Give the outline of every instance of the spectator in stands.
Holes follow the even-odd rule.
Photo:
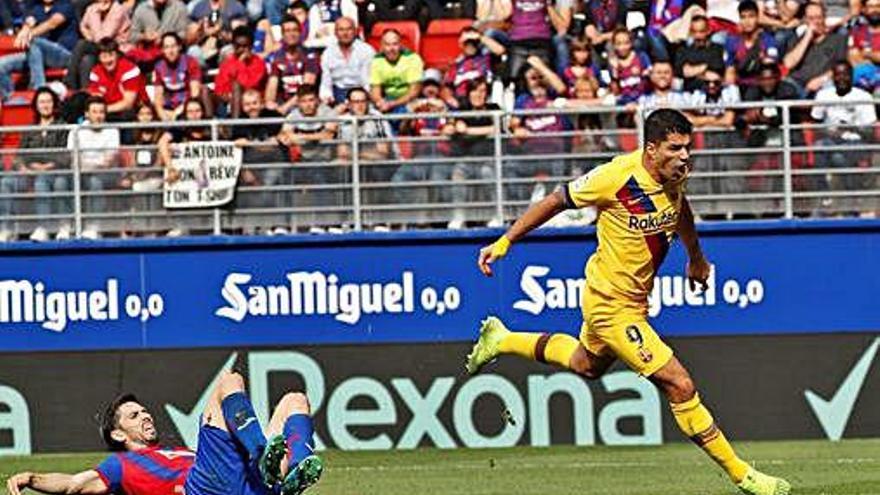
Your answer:
[[[466,97],[468,82],[474,80],[493,80],[491,55],[500,56],[505,52],[504,46],[488,36],[480,33],[475,27],[465,27],[459,35],[459,45],[461,49],[461,53],[449,68],[443,80],[442,98],[450,108],[458,108],[460,104]]]
[[[162,35],[162,58],[156,63],[153,74],[154,92],[153,99],[160,119],[164,121],[174,121],[183,113],[185,102],[190,99],[197,99],[202,97],[202,72],[198,63],[193,57],[182,53],[182,41],[176,33],[172,32]]]
[[[31,240],[43,242],[49,239],[48,222],[57,224],[57,239],[69,239],[70,229],[68,220],[45,220],[52,215],[68,215],[72,213],[71,201],[69,197],[43,197],[45,195],[70,193],[72,178],[69,173],[69,153],[50,150],[65,149],[67,142],[67,130],[49,130],[49,126],[64,124],[58,118],[59,100],[56,94],[45,86],[37,90],[32,103],[32,108],[35,119],[34,125],[41,129],[23,133],[18,152],[15,158],[13,168],[16,174],[3,175],[0,181],[0,192],[5,195],[26,192],[31,186],[32,178],[35,197],[35,212],[42,220],[30,236]],[[0,201],[0,218],[21,213],[22,200],[15,198],[5,198]],[[11,240],[13,233],[5,226],[0,232],[0,242]]]
[[[862,15],[857,25],[852,28],[849,46],[849,60],[854,67],[854,77],[855,85],[873,94],[880,88],[880,42],[880,0],[865,0]]]
[[[79,168],[82,174],[81,180],[83,189],[88,192],[97,193],[114,188],[119,184],[121,178],[119,173],[105,171],[119,166],[118,151],[120,144],[120,135],[118,130],[104,126],[108,115],[108,106],[102,97],[93,95],[87,99],[85,105],[84,124],[68,135],[67,150],[79,150]],[[86,214],[106,212],[106,198],[100,194],[85,197],[83,210]],[[81,233],[81,237],[87,239],[96,239],[101,236],[99,222],[90,220]]]
[[[131,26],[130,11],[128,7],[115,0],[95,0],[87,8],[80,22],[80,30],[82,37],[77,43],[73,51],[68,67],[65,83],[69,89],[80,90],[87,85],[92,67],[97,63],[98,49],[98,43],[105,39],[114,39],[124,54],[130,47],[129,42]]]
[[[300,23],[301,29],[301,43],[304,43],[308,36],[310,31],[309,26],[309,5],[303,0],[293,0],[286,8],[283,15],[290,15],[297,19]],[[357,23],[352,20],[353,25],[357,30]],[[281,24],[275,23],[272,25],[279,25]]]
[[[344,102],[348,91],[354,87],[368,88],[370,84],[371,67],[375,54],[374,49],[368,44],[357,37],[355,21],[344,16],[336,21],[336,35],[337,43],[329,45],[321,55],[321,72],[320,97],[325,103]]]
[[[132,16],[132,23],[129,42],[133,47],[127,52],[127,56],[133,60],[140,62],[153,62],[162,55],[163,34],[174,33],[178,35],[178,39],[183,40],[186,35],[188,16],[185,4],[180,0],[145,0],[137,5]]]
[[[495,148],[493,137],[500,130],[496,130],[494,120],[491,114],[457,118],[454,122],[455,139],[453,141],[453,154],[463,160],[453,166],[437,164],[432,171],[431,180],[451,180],[455,183],[467,180],[492,180],[495,176],[495,165],[491,158],[494,154]],[[451,187],[440,188],[439,202],[460,205],[469,201],[490,201],[493,195],[492,188],[488,186],[470,186],[455,184]],[[497,104],[489,102],[489,85],[487,81],[478,79],[467,82],[467,98],[460,109],[464,111],[485,112],[501,111]],[[452,216],[447,226],[451,229],[462,229],[468,220],[464,208],[458,207],[452,210]],[[471,159],[482,159],[476,162]]]
[[[0,27],[5,35],[12,36],[17,28],[22,24],[22,20],[25,16],[28,3],[23,0],[5,0],[0,3]]]
[[[554,27],[549,17],[549,10],[555,8],[549,0],[512,0],[511,26],[508,32],[510,43],[508,48],[509,58],[509,78],[518,78],[522,76],[521,72],[528,67],[526,61],[530,56],[536,56],[544,60],[553,60],[551,47],[555,47],[557,51],[556,59],[560,59],[559,52],[561,45],[568,42],[563,38],[554,37]],[[563,60],[567,60],[567,44],[563,49]]]
[[[739,28],[739,34],[731,34],[727,36],[725,41],[726,61],[727,67],[725,77],[728,84],[736,84],[741,87],[754,86],[757,82],[758,71],[762,61],[777,62],[780,57],[779,47],[772,33],[761,28],[758,21],[759,17],[759,9],[757,3],[753,0],[744,0],[737,6],[740,19]]]
[[[232,32],[235,26],[243,23],[247,16],[244,6],[237,0],[200,0],[195,6],[190,14],[190,23],[187,29],[186,39],[190,54],[198,59],[204,67],[219,54],[223,45],[232,41]]]
[[[358,10],[354,0],[317,0],[310,6],[308,20],[309,28],[308,37],[304,44],[309,49],[322,49],[336,43],[335,34],[335,24],[338,19],[346,17],[354,21],[356,26],[358,22]]]
[[[547,6],[547,16],[549,20],[553,31],[551,41],[554,48],[554,56],[555,68],[558,74],[562,74],[569,62],[570,58],[568,33],[572,25],[574,0],[554,0],[552,4]]]
[[[387,120],[379,120],[382,114],[370,106],[369,92],[362,88],[352,88],[349,92],[346,101],[337,108],[337,112],[341,115],[349,115],[363,118],[358,121],[359,154],[360,159],[370,161],[386,160],[393,155],[393,145],[392,140],[394,135]],[[337,137],[340,142],[336,147],[337,158],[342,161],[352,161],[352,149],[350,144],[354,137],[354,125],[349,120],[339,124]],[[365,118],[369,116],[376,118],[373,119]]]
[[[741,102],[739,88],[732,84],[724,84],[723,73],[708,69],[702,76],[702,85],[691,94],[690,104],[700,107],[687,112],[690,119],[696,129],[706,129],[702,134],[703,142],[702,147],[714,153],[695,158],[695,169],[699,172],[713,172],[742,171],[746,169],[748,164],[744,155],[738,154],[723,155],[717,153],[718,149],[745,148],[747,144],[740,132],[731,129],[735,120],[736,112],[731,106]],[[688,182],[689,194],[734,194],[743,193],[746,189],[744,178],[732,176],[703,178],[695,177]],[[728,205],[717,201],[716,210],[723,207],[735,208],[735,204]]]
[[[706,16],[703,8],[696,4],[688,6],[686,0],[650,0],[649,5],[649,15],[646,36],[651,57],[655,61],[673,61],[670,56],[669,45],[678,43],[685,40],[688,34],[691,21],[694,17],[701,15]]]
[[[710,70],[719,73],[724,73],[724,47],[711,41],[708,19],[704,15],[693,16],[690,27],[690,38],[676,51],[675,60],[675,75],[684,81],[683,90],[688,92],[693,91],[699,86],[704,72]]]
[[[283,45],[278,51],[274,53],[269,64],[269,76],[266,88],[266,107],[277,110],[282,115],[288,114],[296,105],[297,91],[301,85],[306,84],[313,86],[317,86],[320,70],[318,54],[302,47],[300,40],[301,26],[294,16],[287,15],[281,22]]]
[[[309,85],[301,85],[298,91],[296,109],[288,115],[288,123],[284,125],[278,140],[286,146],[293,147],[299,152],[300,163],[293,169],[293,183],[300,185],[336,185],[346,182],[351,177],[348,168],[326,166],[332,159],[335,145],[329,142],[334,139],[338,126],[332,120],[337,116],[333,110],[319,101],[317,88]],[[294,205],[299,206],[322,207],[338,206],[342,204],[344,196],[337,191],[329,190],[306,191],[306,201],[294,199]],[[312,217],[310,223],[314,225],[316,218]]]
[[[220,66],[215,82],[215,88],[214,92],[219,104],[217,115],[230,115],[237,119],[241,106],[241,97],[244,91],[250,89],[265,90],[267,76],[265,61],[253,52],[253,34],[250,28],[246,26],[238,26],[233,32],[233,53],[224,59]]]
[[[585,0],[583,5],[585,20],[584,34],[594,48],[595,46],[599,52],[604,52],[606,45],[610,43],[615,29],[626,24],[627,8],[628,1],[616,0]]]
[[[388,29],[381,36],[380,53],[372,62],[370,74],[371,98],[376,108],[383,113],[401,113],[406,111],[406,105],[419,96],[421,89],[421,81],[423,74],[423,61],[418,54],[407,49],[402,46],[400,33],[393,29]]]
[[[531,155],[554,155],[566,153],[566,143],[564,137],[546,134],[560,133],[566,130],[567,124],[565,116],[557,113],[533,114],[511,117],[510,126],[514,137],[518,139],[524,154]],[[564,82],[538,56],[531,56],[526,60],[530,67],[525,73],[525,84],[526,92],[518,97],[515,104],[515,110],[535,110],[551,108],[554,98],[567,90]],[[549,176],[555,178],[562,177],[566,171],[565,161],[561,158],[541,157],[526,161],[517,161],[515,167],[510,167],[513,176],[519,178],[545,178]],[[546,194],[546,189],[542,183],[537,183],[532,194],[533,199]],[[521,199],[526,197],[527,189],[517,188],[513,194]]]
[[[401,134],[415,136],[420,139],[412,143],[413,155],[416,160],[428,160],[432,158],[445,157],[449,155],[449,144],[446,137],[452,133],[453,128],[449,119],[442,117],[425,117],[404,121],[401,127]],[[442,75],[438,69],[429,69],[424,72],[420,96],[408,104],[406,113],[421,114],[445,114],[448,108],[441,96],[441,83]],[[404,162],[393,175],[392,180],[397,183],[430,180],[432,171],[437,164],[423,161],[416,163]],[[398,202],[404,204],[423,204],[429,202],[430,191],[428,187],[398,187],[395,193]],[[423,220],[415,223],[423,223]]]
[[[652,66],[650,76],[651,90],[638,98],[638,105],[645,114],[656,108],[676,108],[689,105],[690,102],[686,93],[679,90],[673,89],[673,69],[671,63],[664,61],[658,61]]]
[[[769,146],[775,147],[782,145],[782,136],[779,128],[782,124],[782,110],[777,106],[771,104],[762,108],[754,108],[746,110],[736,123],[738,127],[745,129],[749,147],[758,148]],[[742,99],[747,102],[758,102],[763,101],[770,102],[797,99],[799,95],[799,89],[792,83],[781,79],[779,66],[774,63],[764,63],[760,68],[756,86],[747,87]],[[777,192],[781,190],[779,177],[750,177],[748,181],[750,190],[760,192]],[[752,165],[752,169],[759,170],[778,170],[781,164],[775,153],[762,156]]]
[[[104,39],[98,43],[98,59],[99,63],[94,66],[89,76],[89,84],[87,89],[90,94],[100,96],[106,104],[106,117],[109,122],[129,122],[135,120],[136,108],[139,103],[147,100],[145,89],[145,79],[137,65],[122,56],[119,51],[117,42],[112,39]]]
[[[826,23],[826,9],[823,3],[810,3],[805,7],[803,35],[789,43],[783,61],[784,65],[789,71],[789,78],[799,85],[803,95],[813,95],[824,86],[831,82],[831,69],[835,63],[845,59],[847,55],[847,37],[839,32],[829,32]]]
[[[162,191],[163,181],[161,175],[155,168],[159,163],[159,156],[157,144],[163,132],[161,128],[144,126],[134,130],[133,141],[134,148],[123,153],[121,158],[125,167],[129,170],[120,182],[120,188],[129,189],[137,195],[126,198],[127,206],[134,212],[151,212],[160,210],[162,206]],[[152,104],[146,102],[139,105],[137,112],[137,123],[142,124],[154,123],[158,120],[156,112]],[[153,224],[153,219],[142,217],[134,217],[128,221],[128,230],[139,232],[148,231]]]
[[[507,32],[510,26],[510,19],[512,12],[512,7],[511,0],[476,0],[476,20],[474,27],[497,42],[506,47],[510,42]]]
[[[46,85],[45,69],[66,67],[78,37],[75,12],[69,0],[41,0],[32,7],[13,43],[14,47],[26,51],[0,57],[0,97],[7,99],[14,89],[11,77],[12,72],[24,70],[27,66],[30,73],[30,87],[36,89]]]
[[[208,141],[212,139],[212,133],[209,127],[202,125],[188,125],[180,127],[174,127],[160,135],[158,143],[159,164],[164,168],[164,182],[172,183],[178,181],[181,173],[173,166],[173,155],[172,144],[202,141]],[[186,102],[183,114],[177,120],[181,122],[194,122],[208,119],[208,113],[205,104],[200,100],[193,99]],[[172,222],[173,226],[165,235],[169,237],[178,237],[186,234],[187,230],[184,224],[180,221],[179,217],[175,217]]]
[[[833,68],[833,87],[826,87],[817,93],[811,113],[812,119],[825,125],[820,131],[821,138],[816,143],[819,149],[844,145],[850,148],[818,153],[816,158],[818,167],[846,168],[856,167],[870,159],[871,153],[858,148],[871,142],[877,120],[875,106],[871,104],[855,104],[871,100],[871,94],[864,90],[853,86],[853,67],[846,61],[838,61]],[[855,191],[872,189],[871,183],[876,179],[869,174],[851,174],[843,173],[830,176],[828,187],[833,190],[844,190]],[[830,200],[825,200],[826,207]]]
[[[243,148],[243,167],[239,183],[245,186],[273,186],[290,183],[289,169],[283,166],[288,160],[286,150],[277,139],[282,129],[282,124],[235,125],[232,129],[232,138],[236,145]],[[241,107],[242,118],[253,119],[280,119],[281,114],[275,110],[269,109],[264,106],[262,94],[257,89],[248,89],[242,94]],[[252,206],[275,207],[284,206],[285,193],[274,191],[266,191],[256,194],[250,199],[246,193],[240,196],[241,201],[236,200],[236,204],[242,206]],[[251,168],[255,164],[268,167],[257,169]],[[275,233],[285,233],[281,227]]]
[[[563,78],[568,88],[568,94],[572,93],[575,83],[579,79],[589,77],[596,78],[600,75],[600,70],[597,64],[592,61],[592,48],[588,38],[576,38],[571,40],[570,45],[570,58],[569,63],[562,73]]]
[[[805,2],[802,0],[758,0],[760,9],[759,22],[761,26],[778,33],[784,38],[789,37],[786,33],[795,28],[800,24],[798,14]]]
[[[649,83],[648,78],[651,71],[651,59],[643,52],[634,50],[631,32],[622,27],[615,30],[612,42],[614,49],[608,60],[608,75],[605,81],[615,98],[617,105],[622,106],[637,102],[639,98],[647,92]],[[629,113],[619,113],[616,117],[618,127],[634,127],[633,115]]]

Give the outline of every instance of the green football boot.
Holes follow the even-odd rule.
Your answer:
[[[471,352],[467,357],[466,368],[468,374],[473,375],[480,371],[483,366],[496,358],[499,354],[499,347],[500,343],[510,332],[498,318],[490,315],[487,319],[483,320],[480,330],[480,335]]]

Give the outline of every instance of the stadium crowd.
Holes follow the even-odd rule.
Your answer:
[[[31,208],[38,216],[71,212],[71,201],[58,194],[71,191],[71,177],[57,172],[71,167],[69,150],[78,149],[84,191],[161,188],[161,177],[137,172],[137,167],[171,166],[170,143],[214,138],[206,127],[114,129],[101,126],[106,122],[161,122],[218,119],[287,118],[283,125],[237,125],[220,132],[245,148],[244,163],[351,161],[354,127],[334,117],[492,110],[552,110],[545,114],[527,113],[504,120],[513,153],[556,156],[569,152],[618,151],[618,143],[585,135],[560,139],[566,131],[633,127],[637,112],[664,106],[687,107],[696,127],[727,130],[705,134],[705,148],[779,146],[782,117],[774,107],[734,110],[725,107],[736,103],[797,99],[826,103],[869,100],[880,91],[880,0],[851,0],[843,14],[830,19],[824,2],[795,0],[721,0],[709,3],[687,0],[480,0],[451,3],[435,0],[207,0],[1,0],[0,25],[12,47],[0,59],[0,95],[3,107],[30,103],[35,125],[87,122],[74,136],[60,131],[23,133],[19,147],[58,151],[18,154],[0,178],[0,241],[15,238],[7,218],[22,212],[15,194],[30,191],[42,195]],[[408,152],[421,158],[436,156],[492,157],[495,126],[492,117],[434,117],[364,121],[356,130],[364,143],[356,150],[362,160],[379,162],[361,180],[368,182],[487,180],[495,177],[490,163],[401,163],[399,140],[407,136],[436,139],[415,140]],[[874,105],[815,106],[791,113],[791,121],[829,124],[813,137],[792,133],[793,143],[848,144],[874,141]],[[244,170],[241,185],[324,184],[348,180],[344,167],[295,170]],[[428,67],[437,54],[417,52],[417,39],[441,18],[464,19],[458,32],[459,53]],[[484,189],[461,186],[438,190],[403,188],[391,197],[376,193],[364,201],[413,203],[461,201],[488,194]],[[582,161],[558,159],[521,160],[504,173],[516,178],[569,176],[590,169]],[[695,194],[779,191],[780,176],[703,180],[692,189]],[[759,158],[703,157],[703,171],[781,169],[778,154]],[[843,185],[823,177],[800,177],[796,188],[874,188],[875,175],[848,177]],[[869,152],[832,151],[813,158],[825,166],[845,167],[874,158]],[[594,114],[569,117],[555,110],[615,106],[627,109],[608,119]],[[39,226],[30,237],[37,240],[71,235],[66,222]],[[340,195],[331,191],[311,195],[308,205],[338,204]],[[526,184],[511,191],[514,198],[535,199],[543,190]],[[104,211],[104,200],[98,195],[87,198],[84,211]],[[243,198],[239,206],[270,206],[271,198]],[[447,226],[460,229],[467,219],[455,209]],[[387,21],[418,20],[413,34]],[[117,149],[128,144],[154,147],[126,155]],[[117,167],[132,167],[132,173],[99,173]],[[100,229],[89,226],[82,235],[97,238]]]

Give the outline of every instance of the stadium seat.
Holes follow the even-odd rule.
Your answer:
[[[15,36],[5,35],[0,37],[0,56],[18,52],[23,51],[14,47]]]
[[[626,131],[618,135],[621,150],[627,152],[636,150],[639,146],[638,135],[636,131],[630,132]]]
[[[418,23],[414,21],[384,21],[375,23],[372,28],[371,33],[367,41],[378,51],[380,47],[380,41],[382,33],[388,29],[395,29],[401,34],[402,40],[402,44],[407,48],[418,53],[421,51],[421,33]]]
[[[23,103],[8,103],[4,105],[0,111],[0,126],[10,126],[31,125],[34,121],[34,116],[31,108],[30,103],[34,95],[34,91],[17,91],[11,94],[12,101],[21,100]],[[19,146],[22,135],[18,132],[5,132],[0,135],[0,146],[4,151],[0,160],[5,171],[11,169],[15,155],[14,151],[7,152],[7,150],[16,150]]]
[[[47,68],[45,72],[46,81],[59,81],[64,79],[67,73],[67,68]],[[10,76],[15,87],[24,89],[24,86],[26,82],[26,72],[13,72]]]
[[[434,67],[445,71],[454,60],[460,51],[458,40],[460,32],[465,28],[473,25],[473,19],[439,19],[431,21],[422,40],[421,54],[426,67]]]

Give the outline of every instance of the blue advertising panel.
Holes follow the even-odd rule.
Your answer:
[[[405,234],[391,237],[359,234],[327,238],[248,239],[220,238],[207,240],[73,243],[56,247],[17,246],[5,249],[0,261],[0,351],[217,347],[343,343],[471,341],[486,314],[500,315],[513,329],[578,332],[580,324],[579,295],[584,282],[583,265],[595,247],[594,231],[581,229],[540,232],[515,245],[490,279],[476,269],[477,250],[500,232]],[[715,270],[705,293],[691,291],[683,274],[687,256],[676,242],[655,281],[648,312],[662,335],[680,336],[880,331],[880,315],[873,300],[880,291],[880,223],[873,222],[771,223],[704,228],[702,245]]]

